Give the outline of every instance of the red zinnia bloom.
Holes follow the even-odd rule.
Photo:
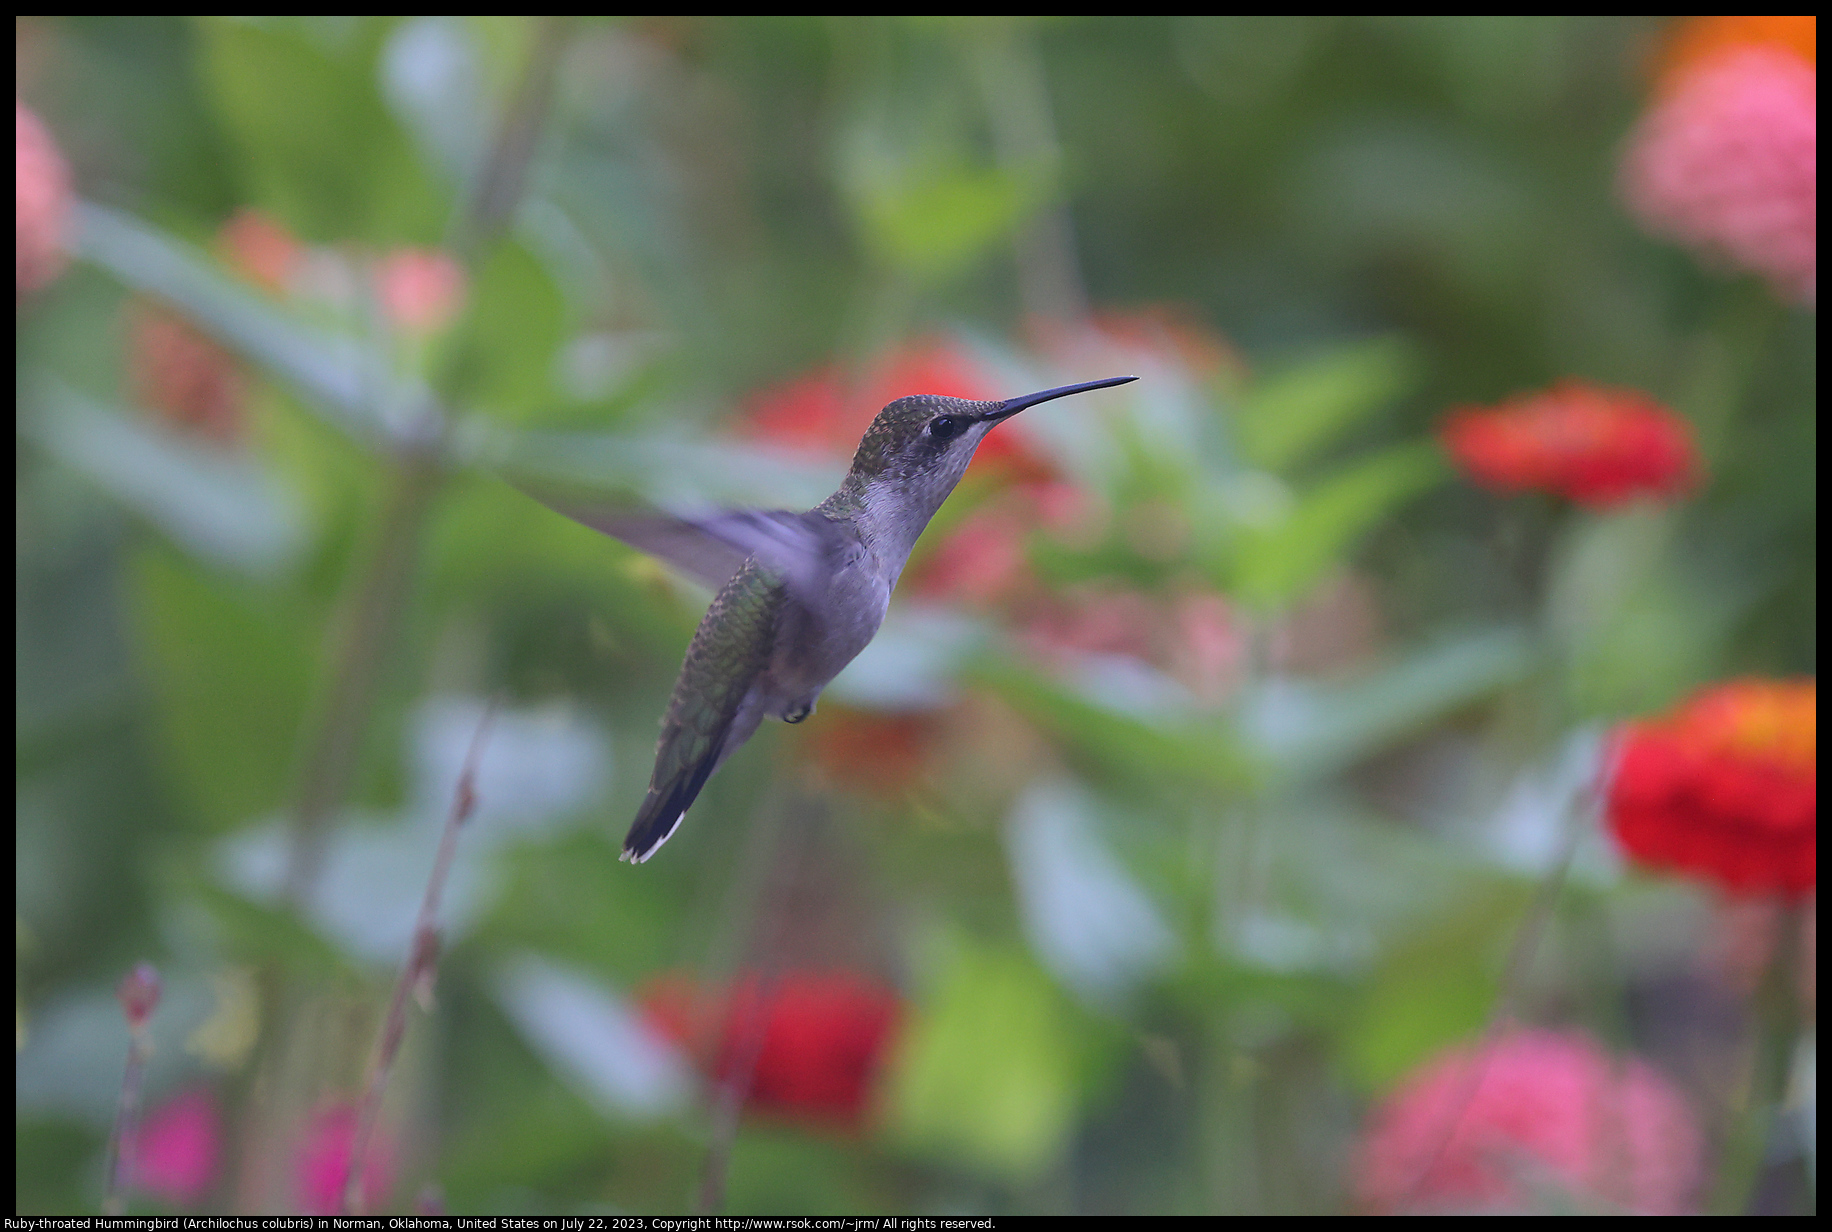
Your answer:
[[[1783,681],[1738,680],[1708,688],[1660,719],[1626,725],[1618,734],[1615,770],[1608,791],[1608,820],[1619,842],[1637,862],[1701,876],[1732,892],[1801,894],[1816,886],[1816,680]]]
[[[170,309],[142,302],[130,309],[128,371],[135,400],[174,428],[227,446],[241,440],[247,388],[246,375],[234,355]]]
[[[898,1021],[901,1004],[896,992],[858,974],[797,972],[770,979],[747,974],[726,990],[709,989],[685,974],[664,977],[650,984],[640,997],[648,1021],[695,1056],[703,1072],[716,1082],[736,1080],[750,1060],[747,1106],[803,1120],[856,1130],[864,1122],[875,1077]]]
[[[132,1182],[137,1188],[181,1205],[194,1205],[214,1185],[223,1144],[222,1117],[215,1098],[206,1088],[194,1088],[177,1095],[151,1111],[135,1131],[132,1155],[135,1162]]]
[[[1651,231],[1765,276],[1783,297],[1813,303],[1816,289],[1816,66],[1813,51],[1815,18],[1717,18],[1695,18],[1680,29],[1662,75],[1660,95],[1631,135],[1621,170],[1621,192],[1630,209]]]
[[[746,435],[796,447],[851,456],[878,410],[895,399],[916,393],[988,401],[1031,391],[998,392],[991,378],[957,347],[941,339],[927,339],[900,347],[876,363],[849,396],[840,368],[830,365],[757,394],[748,404],[744,427]],[[997,475],[1016,483],[1042,482],[1055,476],[1054,469],[1025,445],[1021,435],[1005,424],[988,435],[979,446],[969,473],[985,477]]]
[[[1594,508],[1607,508],[1643,496],[1669,497],[1683,494],[1695,484],[1700,467],[1687,420],[1637,390],[1607,388],[1577,380],[1565,380],[1545,391],[1518,395],[1493,408],[1467,406],[1454,409],[1441,426],[1440,437],[1461,468],[1480,486],[1502,491],[1545,489]]]
[[[72,201],[69,168],[43,123],[16,99],[16,297],[45,286],[61,272],[65,261],[63,247]]]
[[[909,789],[919,776],[942,723],[935,715],[920,712],[884,713],[861,711],[826,703],[814,717],[805,747],[808,756],[832,782],[881,797],[896,797]]]
[[[1648,1215],[1687,1212],[1698,1178],[1701,1136],[1693,1115],[1668,1081],[1640,1060],[1613,1061],[1582,1033],[1532,1030],[1514,1033],[1480,1049],[1455,1049],[1418,1069],[1375,1111],[1356,1155],[1356,1196],[1370,1209],[1384,1213],[1446,1211],[1524,1211],[1533,1209],[1535,1193],[1553,1189]]]

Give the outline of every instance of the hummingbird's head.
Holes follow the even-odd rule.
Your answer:
[[[930,504],[920,498],[931,490],[935,492],[931,512],[960,479],[982,439],[1000,422],[1035,404],[1079,392],[1128,382],[1138,378],[1127,376],[1066,386],[1001,401],[980,401],[921,394],[895,399],[879,411],[862,439],[852,463],[851,475],[871,485],[888,484],[911,495],[920,504]]]
[[[1002,421],[1035,404],[1071,394],[1132,381],[1137,377],[1125,376],[1060,387],[1002,401],[977,401],[932,395],[911,395],[890,402],[877,414],[860,443],[844,486],[820,508],[831,516],[852,518],[885,557],[901,564],[925,526],[961,478],[982,438]]]

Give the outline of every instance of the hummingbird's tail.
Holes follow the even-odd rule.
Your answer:
[[[669,783],[652,785],[624,841],[620,859],[638,864],[646,862],[676,830],[717,764],[717,758],[708,756]]]
[[[659,742],[655,770],[645,799],[626,836],[620,859],[643,864],[674,832],[708,780],[726,758],[754,734],[762,719],[761,699],[747,694],[722,723],[715,720],[711,731],[697,730],[692,722],[667,722]]]

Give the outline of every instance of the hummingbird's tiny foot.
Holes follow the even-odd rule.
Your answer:
[[[793,724],[800,723],[813,713],[815,707],[811,704],[807,704],[790,711],[785,712],[782,717],[783,722]]]

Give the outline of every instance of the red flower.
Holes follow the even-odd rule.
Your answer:
[[[1694,485],[1700,468],[1688,422],[1640,391],[1608,388],[1568,379],[1543,392],[1518,395],[1493,408],[1461,407],[1452,411],[1439,430],[1446,448],[1476,484],[1499,491],[1546,489],[1596,509],[1610,507],[1644,495],[1666,497],[1681,495]]]
[[[924,551],[910,572],[908,588],[928,599],[986,605],[1009,596],[1033,581],[1025,553],[1025,540],[1036,519],[1027,502],[994,497],[971,512],[930,550]]]
[[[737,1080],[748,1059],[751,1063],[746,1106],[797,1119],[856,1131],[865,1121],[874,1078],[899,1020],[900,1001],[895,992],[867,978],[847,973],[824,974],[797,972],[771,979],[747,974],[729,989],[712,990],[686,975],[666,976],[650,984],[640,997],[648,1021],[695,1056],[702,1070],[716,1083]]]
[[[225,445],[237,443],[243,434],[247,379],[237,359],[217,342],[168,309],[142,302],[130,309],[128,371],[136,401],[176,429]]]
[[[135,1131],[132,1155],[135,1162],[132,1182],[137,1188],[181,1205],[193,1205],[205,1195],[215,1183],[223,1144],[222,1117],[216,1101],[207,1088],[194,1088],[175,1096],[150,1112]]]
[[[805,747],[809,758],[836,784],[882,797],[893,798],[907,791],[919,777],[942,723],[935,715],[919,712],[890,714],[862,711],[829,703],[823,705],[813,721]]]
[[[1649,1215],[1687,1212],[1698,1180],[1701,1137],[1693,1116],[1673,1086],[1640,1060],[1613,1061],[1582,1033],[1534,1030],[1515,1033],[1478,1050],[1454,1049],[1417,1070],[1374,1112],[1355,1159],[1355,1184],[1358,1200],[1379,1213],[1527,1211],[1549,1184],[1569,1194]]]
[[[224,224],[218,234],[218,243],[231,265],[253,282],[272,292],[281,293],[289,289],[294,274],[306,253],[305,247],[279,222],[257,210],[241,209]]]
[[[65,261],[63,247],[72,201],[69,168],[43,123],[16,99],[16,297],[45,286],[61,272]]]
[[[880,360],[864,376],[857,390],[849,394],[842,371],[831,365],[762,392],[749,401],[743,430],[751,437],[850,457],[876,413],[887,403],[910,394],[928,394],[974,400],[991,400],[1030,391],[998,392],[988,376],[955,346],[941,339],[927,339],[901,347]],[[1054,477],[1054,469],[1025,445],[1022,436],[1006,424],[989,434],[980,445],[968,474],[1022,483],[1041,482]]]
[[[296,1196],[301,1212],[314,1215],[336,1215],[342,1208],[342,1197],[348,1175],[358,1116],[356,1108],[348,1103],[336,1103],[322,1107],[313,1117],[295,1160]],[[393,1183],[394,1166],[392,1146],[379,1131],[372,1135],[367,1149],[361,1191],[363,1210],[372,1212],[388,1195]]]
[[[1810,679],[1788,682],[1740,680],[1707,688],[1661,719],[1627,725],[1618,733],[1616,763],[1607,798],[1608,821],[1622,847],[1638,862],[1697,875],[1733,892],[1802,894],[1816,886],[1816,681]]]

